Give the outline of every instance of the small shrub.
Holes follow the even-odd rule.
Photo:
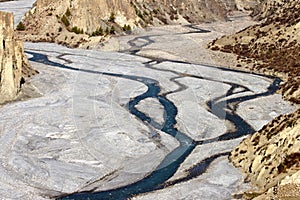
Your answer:
[[[115,34],[115,28],[116,27],[112,26],[109,32],[111,33],[109,34]]]
[[[138,10],[137,12],[137,16],[143,20],[144,21],[145,21],[144,17],[141,11]]]
[[[59,27],[58,31],[61,32],[62,31],[62,27]]]
[[[62,23],[67,27],[71,24],[70,23],[67,17],[65,16],[67,15],[63,15],[61,18]]]
[[[146,16],[148,16],[150,14],[146,11],[144,11],[143,15]]]
[[[170,17],[171,20],[174,20],[175,18],[173,14],[171,14]]]
[[[68,7],[65,13],[65,14],[67,17],[71,16],[71,13],[69,8]]]
[[[72,28],[71,31],[72,32],[76,33],[77,34],[83,34],[83,29],[81,29],[76,26]]]
[[[102,27],[98,27],[92,34],[92,36],[103,36],[104,34]]]
[[[110,22],[115,22],[116,16],[115,18],[115,13],[113,12],[111,12],[109,19]]]
[[[111,32],[110,31],[109,27],[106,27],[105,32],[106,36],[107,35]]]
[[[21,22],[17,25],[16,30],[20,31],[24,31],[25,29],[25,27],[23,23]]]
[[[154,9],[153,12],[154,14],[158,14],[159,13],[159,9]]]
[[[132,29],[130,25],[127,25],[125,24],[122,29],[124,30],[122,31],[131,31]]]

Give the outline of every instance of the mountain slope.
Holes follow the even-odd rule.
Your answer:
[[[264,72],[275,74],[286,80],[286,84],[282,89],[283,94],[287,99],[300,104],[300,53],[300,13],[298,12],[300,8],[300,0],[295,1],[271,1],[274,3],[262,3],[262,10],[255,17],[259,19],[265,17],[267,17],[263,23],[247,28],[239,33],[221,38],[213,42],[209,45],[212,50],[220,50],[226,52],[234,53],[238,55],[242,65],[251,63],[250,68]]]
[[[43,0],[37,0],[30,12],[27,13],[20,29],[20,37],[24,38],[29,41],[45,41],[58,43],[73,47],[77,47],[83,44],[86,47],[90,44],[101,42],[106,35],[124,32],[129,32],[133,29],[150,25],[175,24],[180,24],[206,22],[217,20],[227,20],[227,13],[239,7],[244,7],[246,3],[239,3],[238,7],[235,0],[190,0],[186,1],[180,0],[146,0],[142,1],[138,0]],[[250,0],[246,2],[252,2],[251,5],[255,4],[258,0]]]

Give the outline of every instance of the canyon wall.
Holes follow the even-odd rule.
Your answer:
[[[24,52],[24,47],[22,42],[15,39],[14,33],[13,14],[11,13],[0,12],[0,103],[4,103],[4,102],[15,99],[18,93],[20,92],[21,86],[25,82],[27,78],[35,73],[29,66],[28,61]]]
[[[181,0],[55,0],[37,0],[32,9],[26,14],[22,23],[18,28],[20,37],[28,41],[42,41],[59,43],[71,47],[77,47],[81,46],[86,47],[90,44],[102,42],[104,37],[113,34],[127,33],[137,28],[167,24],[181,24],[207,22],[218,20],[226,20],[228,12],[235,10],[239,7],[243,9],[251,4],[252,6],[256,4],[258,0],[248,0],[247,3],[241,1],[229,0],[189,0],[185,1]]]

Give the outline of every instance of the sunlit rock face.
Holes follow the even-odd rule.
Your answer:
[[[296,199],[300,198],[299,189],[299,182],[300,178],[299,173],[299,163],[300,155],[299,150],[300,144],[299,140],[300,134],[299,135],[300,125],[300,109],[298,111],[292,114],[279,116],[261,130],[245,140],[231,153],[231,159],[236,167],[238,167],[247,174],[247,179],[257,186],[262,192],[266,191],[266,193],[256,199],[281,198],[292,197]],[[281,192],[276,192],[277,190]]]
[[[0,12],[0,97],[0,103],[10,100],[14,99],[17,95],[20,90],[21,86],[25,81],[28,76],[32,75],[33,71],[32,72],[29,66],[28,61],[24,53],[24,48],[22,42],[15,39],[14,32],[14,23],[13,14],[11,13]]]

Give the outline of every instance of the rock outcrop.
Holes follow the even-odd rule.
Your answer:
[[[0,104],[10,100],[14,99],[20,91],[22,84],[25,83],[26,79],[36,72],[30,68],[27,58],[24,52],[23,42],[15,39],[14,30],[13,18],[13,14],[11,13],[0,12]]]
[[[247,175],[246,179],[255,185],[261,190],[257,193],[268,191],[266,192],[275,197],[283,196],[288,197],[296,197],[300,198],[299,192],[290,194],[285,194],[281,192],[274,193],[274,188],[280,188],[284,191],[284,188],[292,185],[300,190],[300,178],[299,174],[300,164],[300,109],[298,111],[292,114],[280,116],[275,119],[261,130],[245,140],[232,152],[230,157],[235,166],[241,168]],[[291,175],[294,178],[290,178]]]
[[[300,0],[291,1],[283,0],[275,0],[271,1],[263,1],[260,6],[255,9],[252,15],[257,19],[264,19],[261,23],[257,25],[251,26],[233,35],[223,37],[210,43],[209,47],[214,50],[237,54],[240,64],[236,67],[242,67],[247,66],[248,69],[268,74],[276,75],[282,78],[285,82],[281,89],[281,92],[285,98],[295,103],[300,103],[300,16],[299,12],[300,6]],[[246,195],[247,198],[264,199],[300,199],[300,127],[300,109],[293,114],[280,116],[267,125],[261,130],[242,142],[232,153],[230,157],[235,166],[240,168],[246,175],[246,179],[258,187],[258,191],[254,191]]]
[[[29,41],[42,41],[53,42],[66,45],[71,47],[88,46],[103,41],[103,36],[124,32],[129,32],[133,29],[150,25],[173,24],[208,22],[216,20],[226,20],[228,12],[238,9],[236,7],[245,8],[248,3],[232,0],[191,0],[185,1],[163,0],[75,0],[37,0],[32,9],[26,15],[22,23],[19,27],[21,37]],[[258,0],[248,0],[252,6],[256,4]]]

